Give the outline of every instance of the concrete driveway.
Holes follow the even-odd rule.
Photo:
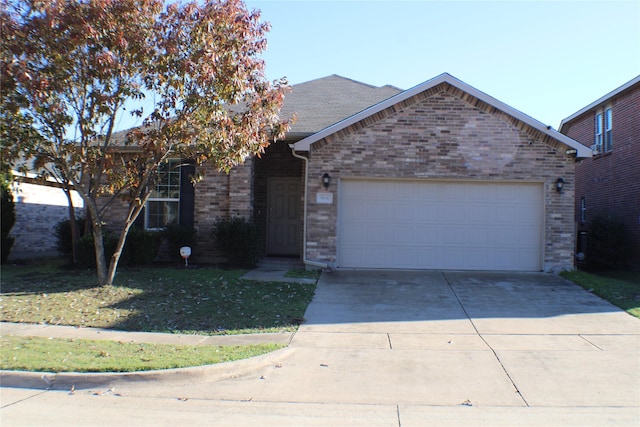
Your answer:
[[[366,402],[448,405],[470,404],[486,406],[633,407],[637,416],[640,403],[640,321],[565,280],[548,274],[442,272],[337,272],[323,276],[313,303],[307,313],[307,323],[303,325],[291,345],[309,351],[317,357],[323,355],[335,382],[354,400]],[[358,358],[357,367],[349,362]]]
[[[149,416],[169,425],[179,421],[175,411],[187,414],[190,425],[214,419],[213,425],[375,425],[394,426],[449,425],[640,425],[640,321],[554,274],[530,273],[342,271],[323,274],[302,326],[279,362],[237,378],[222,379],[205,375],[157,383],[148,382],[117,384],[119,399],[106,401],[103,407],[118,407],[121,415],[145,408]],[[75,394],[73,408],[87,408],[92,397]],[[63,397],[49,402],[51,409],[61,408]],[[212,418],[200,419],[196,414],[206,414]],[[44,396],[40,406],[47,408]]]

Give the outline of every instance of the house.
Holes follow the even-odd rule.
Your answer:
[[[599,215],[619,220],[624,223],[633,247],[631,259],[640,267],[640,75],[561,121],[560,132],[592,149],[594,155],[590,158],[579,159],[576,164],[575,203],[575,220],[578,225],[578,233],[584,238],[577,240],[578,251],[586,252],[586,232],[589,222]]]
[[[148,229],[160,229],[166,224],[174,222],[187,226],[194,226],[198,231],[198,240],[193,257],[201,262],[211,262],[219,259],[211,239],[211,231],[216,220],[236,216],[253,219],[261,227],[266,255],[270,256],[301,257],[303,231],[302,204],[304,164],[302,160],[292,156],[289,144],[311,135],[343,119],[401,92],[401,89],[391,86],[376,87],[336,75],[326,77],[295,85],[287,96],[281,112],[282,117],[297,117],[285,140],[272,143],[260,157],[249,158],[242,164],[237,166],[227,175],[205,166],[204,179],[192,187],[189,177],[194,171],[192,166],[177,168],[168,167],[175,176],[166,175],[161,184],[166,189],[155,193],[138,221]],[[122,204],[111,207],[106,219],[109,227],[117,230],[121,225],[120,221],[125,217],[126,206]],[[116,138],[124,138],[125,130]]]
[[[268,256],[296,256],[310,266],[340,268],[428,269],[555,271],[574,268],[574,227],[573,208],[575,160],[592,156],[589,148],[447,74],[443,74],[403,92],[391,86],[373,87],[335,75],[293,86],[281,113],[286,116],[296,112],[298,119],[285,140],[271,145],[262,156],[249,159],[226,175],[210,170],[194,189],[181,177],[166,180],[176,187],[150,202],[145,214],[146,226],[152,228],[171,218],[198,228],[198,250],[204,260],[216,257],[209,233],[216,219],[232,216],[252,217],[263,229],[265,250]]]
[[[69,219],[69,202],[59,183],[50,180],[43,182],[27,177],[22,177],[13,183],[11,191],[14,197],[16,220],[9,234],[15,239],[9,255],[9,260],[16,260],[60,256],[57,246],[56,227],[59,222]],[[81,214],[83,207],[83,200],[74,190],[71,195],[75,211]]]

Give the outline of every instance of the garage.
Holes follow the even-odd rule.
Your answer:
[[[339,188],[337,248],[337,267],[348,268],[430,269],[537,271],[542,270],[542,250],[544,215],[543,183],[515,182],[405,180],[359,179],[342,179]]]

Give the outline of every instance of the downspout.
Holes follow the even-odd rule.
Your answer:
[[[296,158],[303,159],[305,167],[304,168],[305,171],[304,180],[303,223],[303,264],[323,268],[331,268],[327,263],[307,259],[306,253],[307,251],[307,199],[308,177],[308,158],[300,155],[296,153],[293,143],[289,145],[292,151],[292,155]]]

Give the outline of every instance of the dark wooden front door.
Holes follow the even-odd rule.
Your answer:
[[[301,187],[301,181],[297,178],[273,178],[269,180],[268,195],[268,209],[267,254],[273,256],[286,256],[299,255],[300,244],[299,246],[301,219],[300,213],[301,205],[300,193]]]

